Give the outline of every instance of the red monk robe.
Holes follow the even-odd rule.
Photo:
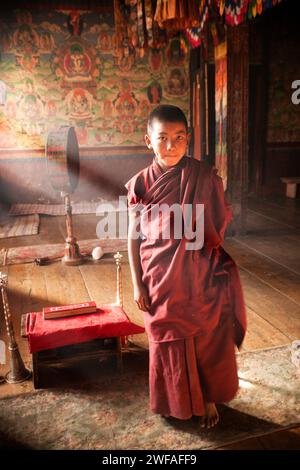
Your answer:
[[[238,382],[234,345],[241,346],[246,330],[246,318],[242,290],[236,265],[221,245],[227,225],[232,216],[224,198],[222,179],[216,173],[216,169],[203,162],[185,156],[175,165],[163,171],[159,165],[155,156],[151,165],[141,171],[127,182],[129,210],[133,210],[137,204],[144,204],[143,215],[150,211],[151,205],[160,204],[204,204],[204,246],[199,250],[186,250],[186,243],[192,241],[185,238],[155,239],[150,237],[142,239],[140,245],[140,256],[143,282],[148,290],[151,306],[149,312],[145,312],[145,327],[149,337],[150,369],[150,407],[156,413],[187,419],[194,415],[202,416],[204,412],[204,402],[222,403],[231,400],[237,392]]]

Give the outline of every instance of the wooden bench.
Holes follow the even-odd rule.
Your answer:
[[[287,185],[286,190],[286,196],[290,198],[296,198],[297,186],[297,184],[300,184],[300,177],[280,177],[281,181]]]

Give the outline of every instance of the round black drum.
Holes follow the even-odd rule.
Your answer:
[[[76,134],[74,128],[69,126],[61,126],[60,128],[52,130],[48,133],[46,148],[47,167],[50,180],[52,187],[56,190],[67,192],[71,192],[74,191],[78,183],[80,167],[79,156],[79,149]]]

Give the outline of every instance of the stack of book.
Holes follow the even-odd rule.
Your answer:
[[[67,317],[77,315],[93,313],[96,313],[97,309],[96,304],[93,300],[89,302],[86,302],[78,304],[74,304],[63,306],[47,307],[43,308],[43,316],[45,320],[52,319]]]

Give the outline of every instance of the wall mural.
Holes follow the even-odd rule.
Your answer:
[[[0,75],[2,87],[5,87],[5,98],[0,106],[0,148],[31,149],[44,148],[46,136],[49,130],[62,125],[74,125],[80,145],[92,147],[117,146],[142,146],[149,111],[160,103],[170,103],[180,106],[187,114],[189,106],[188,63],[188,47],[183,38],[174,37],[164,49],[148,49],[143,58],[131,55],[119,57],[114,46],[115,42],[113,23],[113,18],[104,14],[85,12],[69,12],[65,11],[37,12],[16,11],[7,13],[7,18],[0,19]]]

